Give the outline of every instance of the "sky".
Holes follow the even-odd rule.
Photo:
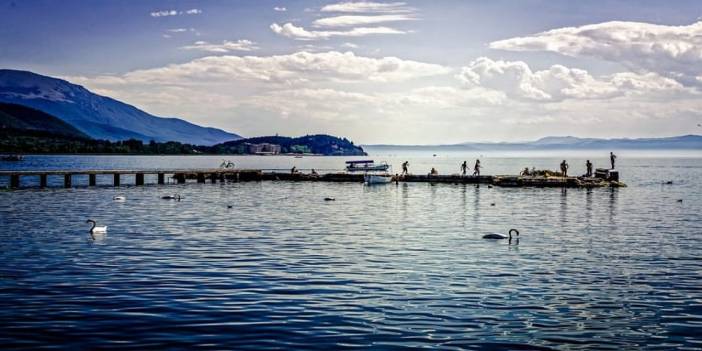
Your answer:
[[[702,1],[606,1],[536,0],[316,1],[80,1],[0,0],[0,68],[21,69],[65,79],[159,116],[183,118],[197,124],[221,128],[244,136],[329,134],[347,137],[359,144],[447,144],[470,142],[534,140],[544,136],[615,137],[656,137],[702,133],[702,35]]]

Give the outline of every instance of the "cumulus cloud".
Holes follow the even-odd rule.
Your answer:
[[[345,2],[326,5],[321,8],[321,12],[336,12],[359,13],[399,13],[410,12],[414,9],[407,7],[405,2],[398,2],[384,3],[364,1],[358,2]]]
[[[344,53],[332,51],[321,53],[299,52],[287,55],[265,56],[210,56],[196,59],[186,63],[169,65],[164,67],[133,71],[119,76],[102,76],[92,79],[103,84],[185,85],[190,84],[233,82],[244,80],[250,80],[283,84],[327,81],[338,82],[395,82],[430,76],[444,75],[450,72],[449,68],[439,65],[399,59],[395,57],[373,58],[358,56],[350,52]]]
[[[234,51],[252,51],[260,49],[256,44],[256,43],[249,40],[243,39],[235,41],[231,41],[225,40],[218,44],[211,43],[204,41],[198,41],[191,45],[181,47],[182,49],[191,50],[197,50],[216,53],[226,53]]]
[[[302,27],[295,26],[291,23],[287,23],[281,26],[274,22],[270,27],[273,32],[286,37],[298,40],[304,40],[327,39],[333,37],[357,37],[380,34],[406,34],[407,32],[400,30],[387,27],[359,27],[344,31],[309,31]]]
[[[641,94],[656,91],[679,91],[683,89],[682,85],[672,79],[661,76],[655,73],[642,74],[630,72],[624,72],[596,78],[583,69],[571,68],[560,65],[553,65],[548,70],[534,71],[523,61],[495,61],[485,57],[481,57],[462,68],[460,73],[456,76],[465,86],[470,88],[479,87],[501,91],[511,98],[528,100],[545,101],[561,101],[567,99],[602,99],[611,98],[628,94]]]
[[[285,7],[279,7],[277,6],[273,8],[274,11],[283,12],[287,11],[287,8]]]
[[[392,14],[388,15],[378,15],[374,16],[358,15],[348,15],[331,17],[321,18],[314,21],[312,26],[319,27],[334,27],[351,26],[375,24],[387,22],[404,21],[416,20],[415,16],[403,14]]]
[[[152,17],[166,17],[170,16],[187,15],[194,15],[201,14],[203,10],[197,9],[191,9],[183,11],[171,10],[166,10],[154,11],[150,13],[151,18]]]
[[[673,26],[634,22],[615,21],[574,27],[559,28],[528,36],[511,38],[490,43],[490,48],[514,51],[545,51],[554,52],[573,57],[590,57],[622,63],[636,69],[644,69],[660,73],[676,79],[684,83],[690,83],[692,77],[702,75],[702,21],[682,26]]]

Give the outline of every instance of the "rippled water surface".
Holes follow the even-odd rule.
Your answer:
[[[251,182],[247,183],[85,187],[38,189],[0,191],[0,345],[5,348],[119,349],[338,349],[368,347],[387,349],[422,347],[453,349],[702,349],[702,172],[702,158],[621,157],[620,171],[628,189],[583,189],[491,188],[485,186],[417,183],[369,187],[352,183]],[[57,168],[209,167],[220,158],[194,157],[169,158],[32,156],[24,163],[1,167]],[[335,168],[344,161],[338,158],[251,158],[236,158],[235,163],[264,168]],[[556,168],[561,157],[526,157],[486,158],[483,165],[497,173],[514,173],[525,166]],[[414,170],[421,172],[433,165],[445,173],[457,172],[462,157],[415,156],[409,159]],[[482,240],[482,235],[492,232],[506,233],[512,227],[521,231],[520,243]],[[91,218],[108,227],[108,234],[91,240],[85,220]],[[176,191],[184,197],[180,202],[159,199]],[[577,154],[570,162],[575,170],[582,161]],[[126,195],[127,202],[113,202],[114,195]]]

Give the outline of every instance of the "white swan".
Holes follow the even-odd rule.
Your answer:
[[[508,233],[509,235],[510,236],[505,236],[501,234],[495,233],[487,234],[482,237],[484,239],[498,239],[496,240],[503,239],[512,239],[512,232],[516,232],[517,239],[519,236],[519,231],[515,229],[510,229]]]
[[[126,198],[127,197],[119,195],[121,196],[115,196],[114,195],[113,200],[118,202],[122,202],[126,201]]]
[[[94,220],[90,219],[89,219],[85,222],[88,223],[92,223],[92,226],[89,231],[91,235],[92,234],[105,234],[107,231],[107,226],[97,226],[96,222]]]

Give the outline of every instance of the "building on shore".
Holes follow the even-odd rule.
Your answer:
[[[265,143],[256,144],[246,143],[246,147],[249,154],[268,155],[273,155],[281,153],[281,146],[277,144]]]

